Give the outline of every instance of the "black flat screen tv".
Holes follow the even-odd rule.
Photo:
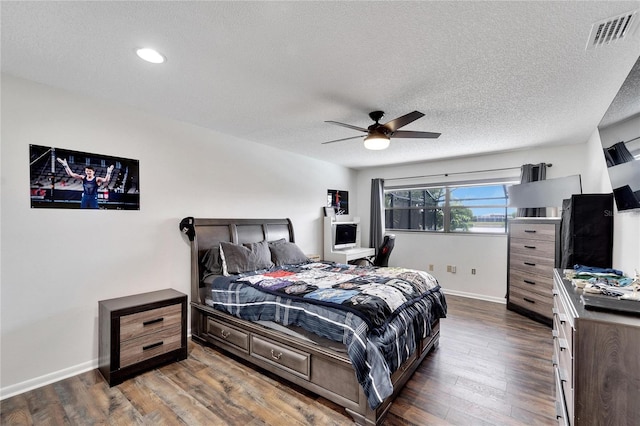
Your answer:
[[[356,247],[357,237],[357,224],[351,223],[336,223],[335,228],[334,249],[338,250],[352,247]]]

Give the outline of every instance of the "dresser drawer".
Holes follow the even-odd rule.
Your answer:
[[[513,268],[509,269],[509,285],[518,287],[530,291],[531,291],[547,296],[551,302],[553,287],[553,281],[552,277],[535,274],[528,274],[521,270]]]
[[[537,313],[547,318],[551,319],[553,306],[551,296],[544,296],[537,293],[526,291],[518,287],[509,287],[509,302]]]
[[[554,321],[554,326],[558,331],[559,337],[566,340],[569,353],[573,358],[574,350],[574,329],[571,324],[569,315],[566,308],[562,302],[559,295],[554,293],[554,305],[553,309]]]
[[[561,393],[565,404],[565,409],[567,413],[567,418],[570,424],[573,417],[573,403],[574,399],[573,380],[573,373],[572,369],[573,365],[573,361],[567,349],[567,341],[558,337],[554,337],[554,358],[558,360],[558,364],[556,368],[558,373],[558,384],[561,386],[558,386],[555,391]]]
[[[510,253],[510,258],[509,265],[510,269],[517,269],[522,271],[527,274],[533,274],[545,276],[552,278],[554,265],[554,257],[543,257],[525,256],[524,254],[514,253]]]
[[[180,324],[173,327],[167,327],[154,333],[142,335],[141,337],[127,340],[121,343],[120,352],[120,367],[122,368],[154,357],[181,348],[181,329]]]
[[[556,388],[556,415],[559,425],[565,426],[566,425],[570,425],[569,417],[567,411],[567,406],[563,392],[562,383],[559,370],[557,367],[554,367],[554,373]]]
[[[252,335],[251,338],[251,355],[257,358],[261,359],[295,374],[299,375],[309,380],[310,368],[310,355],[306,353],[292,350],[275,342]]]
[[[181,319],[181,310],[182,308],[180,304],[176,304],[168,306],[127,315],[120,317],[120,342],[143,335],[156,332],[164,328],[180,325]]]
[[[551,241],[551,242],[555,241],[556,235],[556,228],[554,224],[526,223],[512,223],[509,230],[511,238],[522,238],[536,240]]]
[[[521,238],[510,238],[510,253],[515,254],[522,255],[529,258],[544,258],[552,260],[552,266],[555,255],[555,241],[534,240]]]
[[[224,344],[240,350],[245,353],[249,353],[249,335],[246,333],[238,329],[215,320],[209,317],[207,320],[207,326],[206,331],[209,336]]]

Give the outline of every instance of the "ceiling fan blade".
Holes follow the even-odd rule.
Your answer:
[[[364,132],[368,132],[368,130],[364,128],[359,127],[348,124],[343,123],[334,121],[324,121],[327,123],[335,124],[341,126]]]
[[[426,132],[412,131],[397,131],[392,134],[390,138],[432,138],[434,139],[440,137],[441,133]]]
[[[424,116],[424,114],[418,111],[414,111],[410,113],[392,120],[382,126],[393,132],[394,132],[398,129],[405,126],[418,119]]]
[[[368,135],[361,135],[359,136],[350,137],[336,140],[335,140],[324,142],[321,143],[323,144],[327,144],[331,143],[344,141],[353,139],[362,138]]]

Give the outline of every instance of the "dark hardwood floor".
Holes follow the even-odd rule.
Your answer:
[[[5,425],[259,425],[340,425],[353,423],[351,419],[336,405],[307,391],[294,387],[272,376],[258,373],[238,360],[229,358],[216,350],[190,342],[188,359],[148,372],[110,389],[97,369],[2,401],[0,407],[0,424]],[[555,422],[551,329],[507,310],[504,305],[448,295],[449,317],[442,320],[440,345],[425,360],[394,402],[385,420],[384,425],[551,425]]]

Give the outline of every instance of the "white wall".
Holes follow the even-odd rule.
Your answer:
[[[352,200],[357,199],[356,174],[353,170],[281,151],[183,123],[144,114],[130,108],[99,101],[4,75],[2,79],[1,182],[1,335],[0,394],[5,397],[97,366],[97,321],[99,300],[170,287],[189,294],[189,246],[178,229],[179,220],[185,216],[206,217],[289,217],[293,220],[297,242],[306,253],[322,253],[322,206],[326,203],[327,189],[349,190]],[[29,143],[140,160],[141,211],[104,211],[31,209],[29,197]],[[357,206],[351,205],[352,212],[357,215]]]
[[[434,265],[433,273],[446,292],[505,303],[507,272],[507,235],[469,235],[439,234],[393,231],[396,235],[396,243],[389,264],[428,270],[428,265]],[[373,168],[360,171],[358,175],[358,191],[361,195],[358,206],[364,230],[369,230],[369,201],[370,183],[372,178],[386,178],[386,185],[403,184],[389,179],[404,177],[443,174],[448,173],[450,177],[436,176],[430,180],[440,182],[484,178],[499,174],[514,174],[519,177],[519,171],[465,174],[471,171],[518,167],[523,164],[544,162],[553,164],[547,171],[547,179],[578,174],[582,175],[583,192],[596,192],[595,184],[599,179],[584,165],[588,158],[585,144],[567,146],[543,148],[533,150],[508,152],[499,154],[422,163],[400,166]],[[456,265],[456,273],[446,272],[446,265]],[[471,275],[471,269],[476,269],[476,275]],[[367,239],[363,244],[369,244]]]

